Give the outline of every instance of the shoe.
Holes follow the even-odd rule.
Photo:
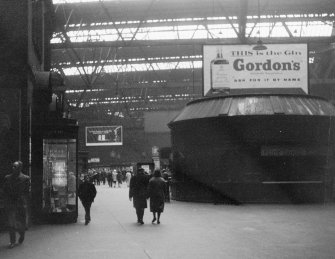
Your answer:
[[[22,244],[24,240],[24,235],[21,235],[18,241],[19,244]]]
[[[88,225],[89,224],[89,220],[85,220],[85,225]]]
[[[139,222],[142,226],[144,224],[143,220],[140,220],[140,222]]]
[[[11,249],[15,247],[15,243],[10,243],[8,246],[9,249]]]
[[[156,218],[153,218],[152,222],[153,224],[156,220]]]
[[[158,219],[157,224],[160,224],[160,221]]]

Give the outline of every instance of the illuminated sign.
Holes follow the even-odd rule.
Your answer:
[[[326,147],[317,147],[313,148],[313,147],[285,146],[262,146],[261,149],[261,156],[268,157],[290,156],[294,157],[297,156],[324,156],[331,155],[330,150]]]
[[[220,91],[228,89],[263,88],[301,88],[308,94],[308,51],[307,44],[265,44],[265,49],[258,50],[253,49],[254,45],[203,45],[203,76],[204,80],[203,93],[205,95],[210,92]]]
[[[151,173],[150,166],[151,165],[141,165],[141,167],[139,168],[141,168],[147,173]]]
[[[88,158],[88,163],[99,163],[100,162],[100,158],[90,158],[89,160]]]
[[[86,132],[86,146],[110,146],[121,145],[123,144],[122,135],[122,126],[88,126],[90,127],[86,127],[85,134]]]

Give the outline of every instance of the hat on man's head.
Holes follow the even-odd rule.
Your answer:
[[[140,172],[144,172],[144,169],[142,168],[138,168],[138,170],[136,171]]]

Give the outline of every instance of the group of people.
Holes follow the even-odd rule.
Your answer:
[[[137,172],[134,176],[130,178],[129,189],[129,200],[133,201],[133,205],[136,211],[137,219],[137,223],[144,224],[143,218],[144,216],[144,211],[147,206],[147,199],[151,198],[150,199],[150,210],[153,214],[152,223],[155,223],[160,224],[160,218],[161,214],[164,210],[165,201],[170,201],[169,194],[169,181],[164,179],[161,174],[160,170],[155,170],[153,175],[146,174],[143,168],[139,168]],[[85,224],[87,225],[91,220],[90,211],[91,205],[95,198],[97,193],[95,186],[90,179],[88,175],[84,177],[84,181],[79,185],[78,192],[78,196],[80,199],[85,210]]]
[[[89,174],[91,179],[95,185],[99,185],[101,184],[105,185],[107,181],[109,187],[114,187],[114,188],[118,187],[121,188],[123,183],[126,183],[128,188],[129,186],[130,180],[133,174],[129,171],[122,170],[118,170],[114,169],[114,170],[107,169],[103,169],[101,170],[91,170],[87,173]]]
[[[162,178],[160,170],[155,170],[152,177],[149,176],[144,173],[144,169],[140,168],[135,176],[131,178],[130,182],[129,193],[129,200],[133,201],[133,205],[136,211],[137,218],[137,222],[144,225],[143,217],[145,208],[147,208],[147,199],[151,198],[150,199],[150,210],[153,215],[152,223],[155,223],[157,220],[157,224],[160,224],[160,218],[161,214],[164,210],[164,205],[166,198],[166,191],[168,186],[168,182]]]
[[[3,189],[4,191],[4,203],[8,218],[8,226],[10,242],[9,248],[13,248],[16,244],[16,233],[19,234],[18,244],[22,244],[25,238],[25,232],[27,228],[27,213],[30,185],[30,177],[22,173],[22,168],[23,166],[21,161],[17,161],[13,163],[12,172],[10,175],[5,176]],[[150,197],[150,210],[153,214],[152,223],[160,224],[160,218],[161,214],[164,210],[164,205],[165,201],[169,201],[168,180],[165,180],[162,176],[160,170],[155,170],[152,175],[145,174],[144,169],[139,168],[137,172],[133,177],[129,177],[129,197],[130,201],[133,201],[133,205],[136,210],[137,218],[137,223],[144,224],[143,219],[145,207],[147,209],[147,201]],[[89,175],[86,175],[78,187],[78,196],[85,210],[85,226],[91,221],[90,208],[97,194],[97,191]]]

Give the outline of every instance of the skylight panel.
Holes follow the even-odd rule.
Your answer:
[[[130,64],[132,65],[127,64],[121,65],[105,65],[103,70],[107,73],[118,73],[144,71],[153,70],[168,70],[179,69],[202,68],[202,61],[183,61],[181,62],[157,62],[150,65],[148,63]],[[91,74],[95,70],[95,66],[86,66],[83,68],[82,67],[76,68],[78,67],[63,68],[64,74],[67,76],[84,74],[84,69],[85,71],[86,73]],[[97,71],[100,71],[102,67],[98,67]]]
[[[100,0],[52,0],[53,2],[53,4],[63,4],[80,3],[97,2],[102,1]],[[109,2],[116,1],[114,2],[119,1],[121,0],[119,0],[102,0],[105,2],[111,1]],[[127,0],[122,0],[125,1]]]
[[[285,28],[286,27],[283,27],[281,23],[278,23],[272,28],[270,37],[289,37],[289,34]]]
[[[316,21],[308,22],[303,21],[301,22],[286,22],[286,24],[294,36],[305,37],[327,37],[331,36],[333,28],[331,24],[328,24],[320,21]]]
[[[98,29],[100,26],[112,23],[92,23],[96,29],[86,30],[88,29],[81,30],[75,29],[67,33],[72,42],[84,42],[115,41],[126,40],[162,40],[185,39],[197,39],[218,38],[237,38],[236,32],[230,23],[224,21],[220,24],[208,24],[207,29],[201,24],[173,26],[165,26],[167,21],[174,22],[178,21],[181,22],[186,21],[190,22],[196,20],[204,19],[208,21],[212,21],[226,20],[226,17],[208,17],[204,18],[190,18],[168,19],[150,20],[146,21],[146,27],[137,28],[138,21],[119,21],[114,24],[129,24],[130,27],[123,28],[118,31],[114,28],[108,29]],[[294,37],[315,37],[330,36],[333,29],[333,22],[317,21],[298,21],[293,22],[285,22]],[[254,25],[254,23],[247,23],[246,35],[253,37],[288,37],[289,33],[285,30],[283,25],[278,22],[273,28],[272,23],[264,22]],[[284,19],[291,18],[306,18],[321,19],[325,16],[331,16],[335,14],[329,14],[323,13],[321,14],[289,14],[267,15],[261,15],[265,19],[270,19],[275,17]],[[61,35],[55,33],[51,43],[60,43],[65,40]],[[164,26],[156,26],[150,27],[150,22],[160,23],[164,21]],[[256,16],[248,16],[249,19],[259,18]],[[75,28],[80,25],[74,25],[70,25],[70,28]],[[238,31],[238,23],[233,25]],[[236,19],[236,17],[229,17],[229,19]]]

